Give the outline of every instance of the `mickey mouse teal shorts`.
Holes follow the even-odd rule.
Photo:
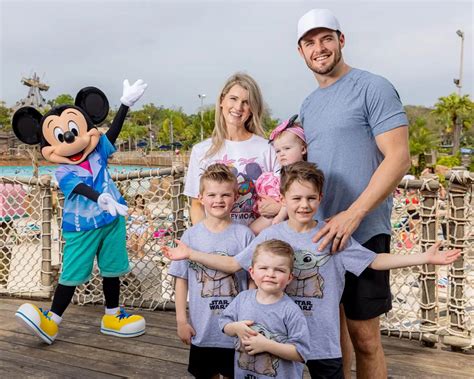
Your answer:
[[[86,282],[91,278],[95,256],[97,259],[97,263],[102,277],[118,277],[130,271],[128,256],[126,248],[126,225],[124,217],[119,216],[111,223],[100,228],[92,230],[79,232],[72,232],[64,231],[63,236],[65,243],[63,259],[63,269],[59,281],[61,285],[74,286],[82,284]]]

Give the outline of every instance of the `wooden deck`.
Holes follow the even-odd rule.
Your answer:
[[[188,349],[180,341],[176,335],[175,316],[174,312],[139,312],[145,316],[147,323],[147,331],[145,335],[131,339],[120,339],[100,334],[99,327],[103,309],[99,306],[69,306],[58,337],[55,344],[48,346],[18,326],[13,313],[24,300],[0,297],[0,378],[117,378],[190,378],[187,372]],[[474,378],[474,353],[456,353],[446,349],[430,349],[421,347],[418,342],[383,337],[390,378]],[[48,307],[50,302],[34,302],[40,306]]]

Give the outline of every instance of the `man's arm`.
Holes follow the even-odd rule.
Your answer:
[[[425,253],[421,253],[408,255],[400,255],[381,253],[383,254],[377,254],[373,262],[368,266],[371,268],[377,270],[387,270],[395,268],[400,268],[424,264],[445,265],[452,264],[461,254],[460,249],[444,251],[443,253],[438,250],[442,242],[439,241],[431,246]]]
[[[195,225],[205,218],[205,214],[204,208],[202,205],[200,201],[196,198],[191,198],[190,216],[192,224],[193,225]]]
[[[184,243],[178,240],[175,240],[177,246],[173,248],[167,246],[163,246],[162,249],[166,257],[172,260],[180,260],[187,259],[202,264],[209,268],[228,273],[234,273],[242,269],[242,268],[235,258],[230,256],[222,256],[214,254],[209,254],[192,249]]]
[[[356,200],[348,209],[337,214],[330,218],[326,224],[316,235],[313,240],[316,242],[325,237],[320,245],[319,250],[321,251],[333,241],[331,251],[335,252],[343,249],[349,239],[366,215],[380,204],[396,187],[410,166],[410,160],[408,142],[408,126],[402,126],[381,134],[376,137],[376,144],[384,156],[383,160],[372,176],[372,177],[366,188]]]

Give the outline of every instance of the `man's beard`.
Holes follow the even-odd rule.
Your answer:
[[[342,55],[341,48],[339,48],[335,53],[335,58],[333,62],[333,63],[326,67],[320,69],[312,67],[311,62],[307,63],[308,68],[315,73],[321,75],[325,75],[330,73],[342,59]]]

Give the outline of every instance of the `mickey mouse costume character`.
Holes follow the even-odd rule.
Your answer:
[[[48,344],[54,343],[62,316],[72,299],[76,286],[87,282],[91,277],[95,256],[103,279],[103,289],[106,306],[101,325],[101,333],[122,337],[139,336],[145,332],[145,319],[141,316],[127,314],[119,305],[120,281],[119,277],[130,270],[126,244],[126,225],[124,217],[127,213],[128,207],[113,181],[107,169],[107,159],[115,150],[114,144],[121,130],[128,110],[143,94],[147,86],[141,79],[132,84],[124,80],[121,105],[107,133],[103,136],[95,126],[105,120],[109,110],[109,104],[104,92],[94,87],[87,87],[80,90],[75,99],[75,105],[63,105],[54,108],[43,116],[33,107],[21,107],[13,116],[13,131],[22,142],[33,145],[40,144],[41,152],[46,160],[60,165],[56,171],[56,178],[65,198],[62,227],[65,243],[62,271],[50,310],[44,310],[28,303],[21,305],[15,315],[22,324]]]

